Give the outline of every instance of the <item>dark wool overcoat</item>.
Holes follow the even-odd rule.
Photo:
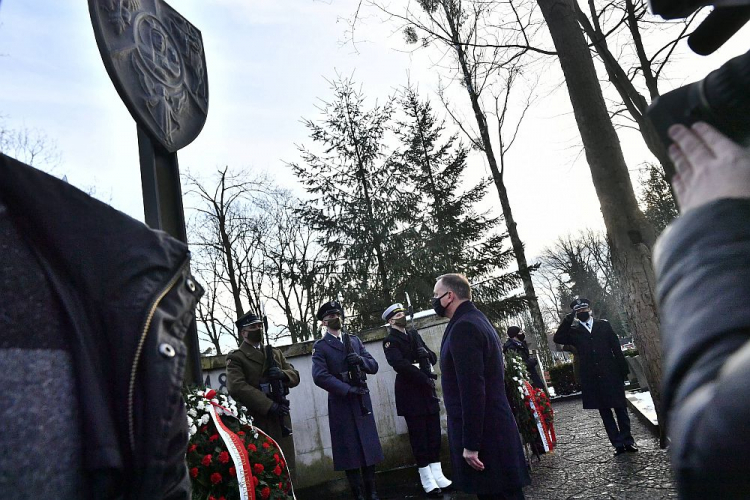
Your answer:
[[[393,328],[389,328],[389,333],[383,342],[384,353],[389,364],[397,373],[395,381],[395,398],[397,414],[401,416],[418,416],[436,414],[440,412],[439,400],[436,396],[432,379],[419,368],[416,350],[412,345],[410,335],[416,335],[417,347],[424,347],[430,355],[429,361],[433,366],[437,361],[437,356],[429,349],[416,331],[402,332]]]
[[[350,385],[342,380],[341,374],[348,370],[344,343],[327,332],[324,337],[315,343],[312,358],[313,365],[312,372],[314,383],[328,392],[328,414],[334,464],[334,470],[347,470],[376,464],[384,459],[375,421],[374,414],[362,415],[358,396],[348,395]],[[378,363],[365,348],[358,337],[351,336],[351,348],[364,359],[363,371],[368,374],[375,374],[378,370]],[[372,411],[372,405],[369,394],[362,397],[365,406]]]
[[[491,494],[519,488],[530,483],[518,429],[505,393],[503,360],[501,348],[496,332],[484,314],[477,309],[472,302],[466,301],[457,308],[446,329],[442,342],[440,354],[441,378],[448,423],[448,434],[452,468],[452,479],[458,488],[468,493],[479,494]],[[479,451],[479,458],[486,468],[480,472],[470,467],[463,457],[463,449]]]
[[[626,400],[624,390],[624,381],[628,373],[628,367],[620,346],[618,338],[611,326],[606,320],[594,320],[591,332],[577,320],[573,326],[573,320],[570,315],[563,320],[553,337],[554,343],[573,345],[577,351],[576,357],[580,363],[579,374],[582,396],[583,409],[600,409],[626,407]]]

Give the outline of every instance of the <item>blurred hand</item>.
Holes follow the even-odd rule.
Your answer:
[[[273,403],[271,407],[268,412],[268,415],[274,417],[289,415],[290,411],[289,406],[280,405],[277,403]]]
[[[275,380],[285,380],[287,377],[285,373],[278,367],[273,367],[268,369],[266,376],[268,379]]]
[[[703,122],[697,122],[690,128],[680,125],[673,125],[668,132],[674,143],[668,148],[669,156],[675,165],[677,174],[671,179],[680,208],[684,212],[722,198],[750,198],[750,150],[735,143],[711,126]]]
[[[474,469],[478,471],[483,471],[484,467],[483,463],[479,460],[478,455],[478,451],[472,451],[467,449],[463,449],[463,457],[470,466]]]
[[[361,395],[365,395],[369,393],[369,390],[366,388],[354,386],[351,386],[348,391],[348,395],[354,395],[352,396]]]
[[[429,358],[430,356],[428,350],[424,347],[418,347],[416,353],[418,358]]]
[[[352,352],[353,353],[349,353],[346,357],[346,360],[349,365],[361,365],[365,364],[363,359],[359,354]]]

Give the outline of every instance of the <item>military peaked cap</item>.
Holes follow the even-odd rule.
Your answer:
[[[383,312],[382,317],[383,320],[387,321],[395,315],[400,312],[406,312],[406,310],[401,303],[395,303],[390,306]]]
[[[262,320],[256,315],[252,313],[246,313],[238,319],[235,323],[239,331],[243,328],[255,324],[262,323]]]
[[[590,304],[590,300],[583,298],[576,298],[570,305],[571,309],[575,311],[582,309],[588,308]]]
[[[337,313],[343,316],[343,309],[341,305],[338,301],[332,300],[334,301],[327,302],[321,305],[316,315],[317,319],[322,321],[324,317],[328,315],[333,313]]]

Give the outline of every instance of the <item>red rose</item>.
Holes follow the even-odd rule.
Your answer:
[[[202,463],[202,465],[206,467],[210,465],[212,460],[212,455],[210,454],[208,454],[204,456],[201,463]]]
[[[269,487],[264,487],[261,491],[261,496],[264,500],[269,498],[271,491]]]
[[[274,458],[277,464],[278,463],[280,462],[280,458],[278,454],[274,454]]]
[[[201,432],[205,432],[209,426],[205,425],[200,428],[200,429]]]
[[[210,478],[212,484],[217,484],[221,482],[222,481],[222,477],[220,473],[216,472],[211,475]]]
[[[230,476],[235,477],[236,475],[236,471],[235,467],[231,467],[230,466],[229,471]]]
[[[281,460],[279,464],[282,467],[286,467],[286,464],[284,460]]]
[[[195,443],[188,448],[188,452],[192,452],[196,450],[197,449],[197,445]]]
[[[259,474],[263,472],[264,470],[264,466],[261,464],[254,464],[253,469],[253,470],[255,474]]]
[[[259,482],[259,480],[257,476],[253,476],[253,486],[256,487],[258,486]]]
[[[223,496],[222,496],[217,500],[225,500],[227,499]]]
[[[208,500],[217,500],[216,497],[212,496],[211,494],[208,498]]]
[[[263,446],[264,449],[268,449],[270,448],[270,444],[268,442],[264,442],[262,446]]]
[[[243,431],[239,431],[237,434],[243,436],[247,434]]]
[[[280,476],[282,472],[282,470],[278,465],[273,469],[273,473],[278,476]]]
[[[218,457],[218,461],[223,464],[227,464],[230,458],[230,457],[227,451],[221,451]]]
[[[281,482],[278,483],[278,488],[279,490],[283,490],[283,486]]]
[[[254,452],[258,451],[257,450],[257,447],[253,444],[251,443],[247,445],[248,450]]]
[[[205,395],[206,398],[210,400],[211,399],[215,398],[216,394],[216,392],[214,389],[210,389]]]
[[[268,442],[270,444],[274,443],[273,442],[273,440],[269,437],[266,438],[266,442]]]
[[[219,437],[219,435],[217,434],[213,434],[213,435],[209,437],[209,441],[212,442],[218,439]]]
[[[199,472],[198,468],[196,467],[194,467],[190,469],[190,473],[191,477],[195,478],[198,476]]]

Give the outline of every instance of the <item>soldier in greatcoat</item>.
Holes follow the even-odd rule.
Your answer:
[[[295,468],[294,445],[292,436],[282,436],[282,421],[285,427],[291,429],[290,410],[288,406],[274,402],[261,386],[272,380],[279,380],[288,387],[296,387],[300,381],[299,373],[285,358],[280,349],[272,348],[277,367],[269,368],[269,362],[266,358],[266,350],[263,344],[263,322],[256,314],[248,313],[237,319],[236,325],[243,340],[239,348],[229,353],[226,360],[227,386],[230,395],[238,402],[247,408],[249,414],[253,419],[253,423],[279,443],[291,472]]]
[[[617,336],[607,320],[594,320],[588,299],[578,298],[573,301],[570,306],[573,311],[564,318],[553,338],[555,343],[575,346],[577,352],[576,357],[580,363],[580,382],[584,409],[598,409],[610,441],[615,448],[615,455],[638,451],[630,431],[630,423],[624,389],[624,381],[628,373],[628,368]],[[612,414],[613,408],[617,418],[617,423]]]
[[[404,417],[406,421],[411,445],[420,476],[422,486],[428,497],[441,496],[443,490],[451,486],[451,481],[444,476],[440,461],[441,430],[440,423],[440,405],[435,389],[435,380],[437,376],[431,368],[437,361],[437,356],[427,346],[417,330],[406,330],[407,321],[403,304],[397,303],[387,308],[381,317],[389,323],[388,334],[383,343],[384,353],[389,364],[397,373],[395,381],[395,398],[397,414]]]
[[[342,332],[343,309],[336,300],[322,304],[316,316],[326,328],[325,336],[314,344],[312,359],[312,372],[314,383],[328,392],[328,411],[334,466],[334,470],[344,470],[356,500],[378,500],[375,484],[375,465],[384,459],[377,430],[368,389],[365,384],[350,379],[349,374],[350,367],[357,367],[366,374],[375,374],[378,370],[378,363],[365,348],[358,337],[352,335],[347,339],[351,346],[351,352],[347,354],[345,344],[347,333]]]

